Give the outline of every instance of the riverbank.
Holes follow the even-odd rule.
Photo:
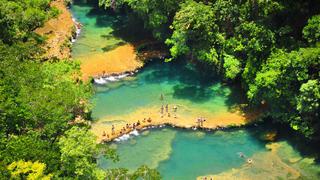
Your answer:
[[[161,113],[161,107],[157,106],[139,109],[131,113],[117,116],[108,116],[107,118],[103,118],[93,124],[91,129],[93,133],[97,136],[97,142],[101,143],[105,142],[109,142],[115,139],[130,133],[135,130],[141,130],[146,128],[155,127],[166,125],[179,128],[194,129],[200,129],[211,130],[227,128],[232,127],[240,127],[248,124],[253,122],[259,116],[259,112],[251,113],[253,112],[245,112],[239,109],[236,109],[232,112],[224,112],[213,114],[209,112],[203,111],[193,110],[184,105],[176,105],[170,104],[167,112],[164,108],[163,113]],[[202,122],[197,120],[202,118]],[[176,111],[173,107],[177,107]],[[114,130],[111,128],[114,127]]]
[[[164,50],[148,50],[137,52],[138,43],[134,44],[127,43],[107,52],[93,54],[90,56],[79,59],[82,61],[81,68],[83,80],[87,81],[90,77],[97,78],[103,77],[106,78],[110,76],[115,76],[120,75],[126,73],[133,73],[144,66],[144,65],[148,60],[156,58],[158,59],[160,58],[162,59],[168,55]]]
[[[83,80],[87,80],[91,77],[104,77],[117,74],[121,74],[127,72],[132,72],[142,67],[144,62],[138,59],[134,46],[130,44],[127,44],[120,46],[113,50],[107,52],[101,53],[92,54],[91,56],[81,58],[80,60],[82,61],[81,68]]]
[[[142,67],[147,60],[154,58],[159,58],[164,57],[165,53],[159,48],[159,44],[146,35],[145,31],[142,26],[134,21],[125,14],[114,14],[103,9],[93,2],[89,2],[85,3],[81,1],[74,1],[70,9],[73,16],[82,25],[81,32],[72,47],[72,58],[81,62],[81,69],[83,80],[89,80],[91,77],[96,78],[121,75],[121,74],[134,72]]]
[[[75,32],[76,26],[75,28],[75,23],[72,18],[72,16],[66,5],[64,0],[56,0],[51,2],[51,6],[57,8],[60,13],[57,17],[50,20],[44,24],[44,26],[35,30],[36,33],[46,38],[46,41],[43,47],[45,53],[43,57],[45,59],[67,59],[71,57],[71,40]]]

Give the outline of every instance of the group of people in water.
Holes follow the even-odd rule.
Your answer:
[[[240,158],[245,158],[247,157],[243,154],[245,153],[240,152],[238,153]],[[245,161],[249,164],[252,164],[253,162],[254,161],[250,158],[249,158]]]
[[[132,130],[134,130],[140,127],[142,123],[141,123],[139,119],[137,122],[130,124],[132,123],[128,123],[120,129],[119,135],[123,135],[128,132]],[[105,132],[107,131],[103,131],[102,136],[103,137],[102,140],[105,141],[110,140],[111,137],[117,135],[116,134],[115,127],[116,126],[112,125],[111,130],[111,136],[110,135]],[[152,121],[151,117],[147,118],[145,118],[141,121],[144,123],[151,123]]]
[[[167,117],[171,117],[171,115],[169,111],[169,106],[167,103],[164,107],[164,105],[161,106],[160,111],[161,116],[159,117],[163,118],[165,113],[166,113],[167,113]],[[173,114],[174,112],[173,117],[176,118],[177,118],[176,111],[177,113],[177,107],[175,104],[173,108]],[[165,112],[164,111],[165,109]]]
[[[102,136],[102,140],[105,141],[111,140],[111,139],[117,135],[121,136],[128,132],[129,132],[137,128],[141,128],[141,124],[143,123],[151,123],[152,121],[151,117],[147,118],[144,118],[141,123],[140,120],[132,124],[128,123],[120,129],[120,130],[119,134],[116,132],[115,127],[116,126],[112,125],[111,130],[111,134],[107,134],[106,131],[103,131]],[[173,115],[174,118],[178,118],[177,115],[178,108],[175,104],[170,111],[169,104],[162,104],[160,108],[160,117],[163,118],[166,116],[169,118]],[[203,127],[203,125],[206,120],[204,117],[198,117],[196,123],[198,128],[199,127]],[[162,93],[160,96],[160,100],[163,101],[164,99],[164,97]]]
[[[198,127],[203,127],[203,123],[207,120],[203,117],[199,117],[198,119],[197,117],[197,122],[196,122]]]
[[[160,115],[161,113],[160,117],[163,118],[165,113],[166,113],[167,113],[167,117],[171,117],[171,113],[169,111],[169,104],[164,105],[166,106],[162,105],[160,109]],[[178,118],[177,117],[176,113],[178,108],[176,107],[178,106],[174,105],[173,110],[174,115],[173,116],[174,118]],[[160,96],[160,100],[163,101],[164,99],[164,97],[162,93]],[[165,109],[165,112],[164,111]]]

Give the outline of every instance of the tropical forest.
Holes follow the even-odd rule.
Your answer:
[[[0,179],[27,180],[75,179],[84,180],[276,180],[284,179],[313,180],[320,179],[320,0],[0,0]]]

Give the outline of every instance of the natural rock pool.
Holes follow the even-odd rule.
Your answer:
[[[218,131],[209,133],[198,131],[177,130],[170,128],[164,128],[160,129],[155,129],[142,132],[138,137],[133,137],[126,141],[110,145],[116,147],[121,159],[119,163],[113,163],[101,158],[100,165],[104,168],[124,167],[132,170],[137,169],[140,165],[145,164],[153,168],[157,168],[165,179],[194,179],[200,175],[215,174],[230,170],[232,168],[237,168],[244,164],[247,159],[239,157],[239,153],[243,152],[246,156],[250,157],[257,152],[265,151],[264,145],[250,135],[247,130],[225,131]]]
[[[103,158],[99,159],[99,165],[103,168],[111,168],[124,167],[130,170],[134,170],[143,164],[153,168],[157,168],[164,179],[195,179],[200,176],[209,175],[215,175],[212,179],[319,179],[320,165],[316,165],[313,158],[303,156],[287,141],[288,137],[282,138],[275,142],[268,142],[261,139],[265,128],[259,127],[252,128],[209,132],[186,130],[167,128],[155,129],[142,131],[138,137],[133,136],[127,140],[110,144],[118,151],[120,158],[120,162],[114,163]],[[252,160],[252,164],[247,163],[248,158]],[[239,157],[242,152],[245,157]]]
[[[132,171],[144,164],[158,169],[164,179],[194,179],[200,176],[213,175],[217,179],[320,179],[320,169],[316,162],[318,149],[304,145],[298,145],[285,133],[280,133],[277,140],[273,142],[264,141],[260,138],[268,128],[264,126],[229,130],[220,130],[208,132],[204,131],[183,130],[166,127],[157,129],[150,129],[141,131],[138,136],[132,134],[128,140],[109,143],[112,147],[116,148],[121,162],[113,163],[101,157],[98,162],[102,168],[109,168],[124,167]],[[109,130],[112,125],[125,125],[127,119],[138,120],[147,117],[160,118],[157,112],[161,106],[166,104],[178,106],[177,119],[174,121],[181,122],[188,120],[187,125],[198,117],[202,116],[213,122],[228,121],[244,121],[242,114],[234,108],[245,102],[242,94],[238,88],[228,86],[224,84],[213,74],[201,71],[193,65],[178,61],[170,63],[156,60],[147,65],[135,75],[121,79],[110,78],[106,85],[96,85],[96,93],[92,101],[94,106],[92,115],[95,121],[93,125],[93,131],[99,137],[104,129]],[[93,4],[89,4],[76,0],[71,9],[74,17],[83,24],[81,35],[73,46],[73,57],[87,62],[98,53],[102,53],[111,49],[125,41],[113,33],[112,24],[117,22],[120,17],[110,16],[105,12],[96,10]],[[247,163],[248,158],[253,160],[252,164]],[[158,99],[162,93],[164,100]],[[240,158],[240,152],[245,156]]]

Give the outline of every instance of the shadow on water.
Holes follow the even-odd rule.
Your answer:
[[[139,47],[147,42],[156,42],[152,35],[151,31],[150,31],[145,28],[143,20],[133,13],[122,10],[118,11],[114,11],[110,9],[107,10],[99,7],[98,0],[75,0],[73,4],[82,7],[91,7],[89,11],[86,13],[86,17],[91,18],[95,18],[95,26],[103,28],[105,27],[109,27],[113,30],[110,32],[105,32],[107,33],[101,37],[107,39],[116,39],[122,41],[114,45],[104,47],[102,50],[105,51],[109,51],[114,49],[119,46],[126,44],[124,43],[129,43],[133,45],[138,49]]]
[[[123,45],[127,44],[124,42],[119,42],[113,45],[106,46],[101,49],[105,52],[107,52],[113,50],[122,45]]]
[[[251,125],[253,126],[247,128],[249,133],[256,139],[263,143],[275,142],[284,141],[288,142],[289,145],[293,147],[293,149],[300,153],[301,157],[311,157],[315,158],[315,163],[320,166],[320,141],[312,141],[306,138],[302,135],[291,129],[288,125],[277,123],[271,121],[266,119],[262,124],[261,122],[258,126],[254,125]],[[269,132],[274,132],[276,133],[276,137],[274,141],[269,141],[265,139],[264,140],[264,135]]]
[[[203,73],[193,64],[189,63],[184,60],[177,60],[170,62],[166,63],[159,60],[155,60],[154,62],[150,62],[142,71],[141,74],[147,74],[143,78],[144,81],[151,84],[159,84],[163,83],[174,84],[173,89],[173,97],[177,99],[187,99],[193,102],[198,103],[202,103],[208,101],[213,97],[217,95],[229,97],[229,94],[225,91],[229,89],[226,87],[220,88],[221,84],[221,78],[215,74],[211,74]],[[230,102],[236,103],[236,100],[227,100]],[[213,89],[212,86],[219,86]]]
[[[243,100],[239,97],[242,97],[237,89],[232,87],[231,93],[228,86],[221,85],[221,78],[216,73],[212,73],[212,68],[206,64],[202,63],[188,63],[184,60],[177,60],[167,63],[157,61],[157,63],[151,63],[141,71],[148,71],[146,76],[144,78],[145,82],[150,83],[174,83],[172,96],[177,99],[187,99],[196,103],[203,103],[208,101],[217,95],[227,97],[226,104],[231,107],[233,105]],[[100,9],[96,0],[75,0],[74,4],[78,6],[93,7],[86,14],[87,17],[92,18],[96,18],[95,26],[100,27],[111,27],[112,31],[100,36],[107,41],[110,39],[116,39],[120,41],[113,44],[102,47],[102,51],[106,52],[125,44],[125,42],[129,42],[139,46],[138,40],[144,40],[153,41],[151,32],[145,29],[143,21],[137,17],[134,13],[129,12],[120,14],[109,10]],[[212,86],[220,86],[217,88],[212,89]]]
[[[92,17],[96,18],[96,27],[102,27],[111,26],[113,30],[112,36],[117,38],[122,39],[127,42],[134,43],[138,40],[149,39],[153,39],[152,33],[144,27],[144,23],[141,18],[140,18],[135,14],[131,12],[121,12],[110,10],[106,10],[100,7],[99,8],[98,0],[75,0],[73,4],[84,7],[90,6],[93,8],[85,15],[88,17]]]
[[[120,18],[112,24],[112,28],[113,30],[112,35],[121,39],[122,39],[127,42],[131,43],[135,45],[136,44],[143,40],[147,40],[154,41],[154,39],[151,32],[145,28],[144,23],[136,14],[128,12],[126,15],[122,14],[124,18]]]
[[[74,0],[73,3],[75,5],[81,7],[90,7],[89,11],[84,15],[89,18],[95,18],[96,20],[95,22],[95,26],[100,27],[104,27],[113,26],[113,23],[119,22],[123,22],[123,24],[117,24],[120,26],[124,26],[124,23],[126,23],[126,16],[122,16],[117,14],[111,10],[107,10],[100,7],[99,6],[98,0]]]
[[[197,103],[201,103],[209,100],[213,95],[211,90],[207,88],[204,88],[200,86],[186,85],[177,85],[173,87],[174,90],[173,97],[179,99],[188,99],[193,102]]]
[[[248,100],[247,100],[245,91],[240,87],[240,84],[231,84],[233,85],[228,84],[228,88],[230,89],[230,94],[229,92],[228,97],[226,101],[225,102],[229,110],[231,110],[233,109],[235,105],[247,104]],[[244,110],[243,107],[242,108],[241,106],[242,110]]]
[[[169,62],[163,62],[163,60],[155,60],[147,65],[151,68],[146,68],[148,76],[145,77],[145,81],[149,83],[157,83],[165,81],[172,82],[177,81],[182,84],[186,85],[201,86],[204,88],[208,88],[214,84],[219,82],[220,78],[216,76],[205,75],[201,73],[201,70],[197,69],[194,65],[188,62],[184,59],[185,60],[179,59]],[[152,71],[148,70],[152,68]]]

